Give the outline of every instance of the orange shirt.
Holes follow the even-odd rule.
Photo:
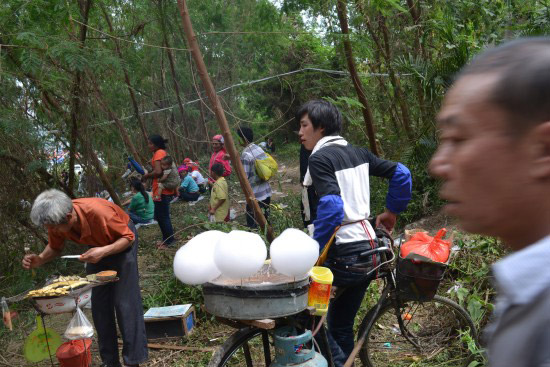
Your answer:
[[[81,227],[80,236],[71,231],[67,232],[62,232],[52,229],[48,229],[49,244],[51,248],[58,250],[63,250],[65,240],[70,240],[76,243],[88,245],[94,247],[101,247],[111,244],[121,238],[126,238],[132,242],[135,237],[133,233],[128,226],[129,216],[117,205],[106,200],[98,198],[81,198],[72,200],[74,209]]]
[[[151,163],[154,171],[155,163],[157,161],[159,161],[167,155],[166,151],[162,149],[159,149],[154,152]],[[156,194],[158,187],[158,178],[154,178],[152,182],[152,192]],[[176,195],[176,191],[175,190],[163,189],[164,190],[160,193],[162,194],[167,195]],[[159,201],[162,199],[158,199],[155,201]]]

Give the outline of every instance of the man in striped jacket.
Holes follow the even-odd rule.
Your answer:
[[[300,124],[299,139],[307,150],[312,150],[303,183],[304,191],[303,199],[305,219],[313,221],[312,227],[313,238],[318,241],[321,249],[335,236],[324,265],[332,270],[334,277],[333,285],[339,288],[338,296],[331,303],[327,317],[329,342],[336,366],[342,366],[353,349],[354,343],[353,328],[355,317],[373,275],[367,275],[367,270],[377,265],[380,257],[374,256],[369,259],[359,259],[359,254],[375,246],[376,240],[374,230],[367,219],[370,215],[370,199],[369,176],[383,177],[390,180],[386,203],[386,210],[376,218],[376,225],[384,227],[391,232],[396,222],[397,214],[405,210],[411,197],[412,183],[409,170],[402,164],[381,159],[364,148],[354,147],[339,135],[342,125],[342,116],[335,106],[325,100],[314,100],[302,105],[296,116]],[[318,200],[316,212],[312,213],[309,208],[307,191],[312,185]]]

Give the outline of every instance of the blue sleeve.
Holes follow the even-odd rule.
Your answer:
[[[336,227],[341,224],[344,218],[343,202],[341,197],[338,195],[324,195],[319,201],[317,208],[317,216],[314,222],[314,234],[313,238],[318,242],[320,247],[320,253],[331,237]]]
[[[409,201],[410,201],[412,194],[412,178],[409,169],[401,163],[397,163],[394,174],[390,180],[388,192],[386,199],[386,208],[397,214],[405,210]]]
[[[143,175],[145,172],[141,166],[141,165],[138,164],[132,157],[128,157],[128,159],[131,164],[134,168],[139,174]]]

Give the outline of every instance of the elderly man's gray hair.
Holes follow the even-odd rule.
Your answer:
[[[48,225],[56,225],[66,223],[67,219],[67,214],[71,213],[73,206],[72,200],[64,192],[54,189],[43,191],[35,200],[32,207],[30,216],[33,223],[38,226]]]

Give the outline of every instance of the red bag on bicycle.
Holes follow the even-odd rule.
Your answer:
[[[446,263],[449,257],[451,245],[451,240],[442,240],[448,231],[444,228],[441,228],[434,237],[429,236],[427,232],[416,232],[411,238],[401,246],[400,254],[402,258],[406,258],[411,253],[417,254],[430,259],[436,262]]]

